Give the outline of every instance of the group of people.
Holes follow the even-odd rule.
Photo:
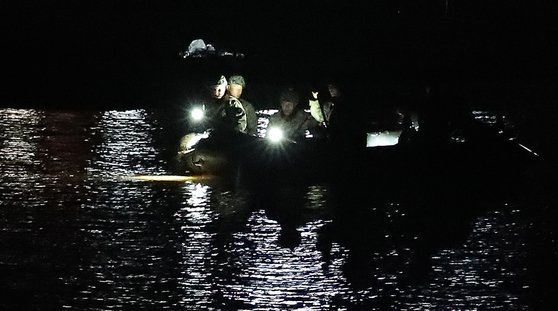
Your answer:
[[[222,75],[211,87],[211,97],[214,102],[209,104],[206,109],[213,126],[220,129],[232,130],[250,135],[256,135],[257,131],[257,116],[253,105],[248,101],[241,97],[243,90],[246,85],[244,78],[239,75],[233,75],[228,80]]]
[[[327,133],[329,127],[335,124],[334,110],[341,100],[341,89],[335,84],[330,81],[327,85],[327,96],[320,96],[319,90],[312,90],[306,99],[308,106],[304,105],[299,92],[291,87],[285,88],[280,92],[278,100],[278,112],[270,116],[267,129],[280,128],[285,138],[294,141],[302,139],[307,132]],[[212,127],[239,132],[253,136],[257,135],[258,120],[253,104],[241,97],[246,84],[244,77],[240,75],[233,75],[228,78],[221,76],[210,87],[210,92],[213,102],[206,106],[206,112],[210,118]],[[304,109],[309,106],[309,113]]]

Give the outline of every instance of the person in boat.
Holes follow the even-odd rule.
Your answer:
[[[209,120],[217,119],[219,114],[220,110],[224,108],[225,101],[224,98],[226,94],[227,85],[227,81],[224,75],[221,75],[218,80],[210,85],[209,90],[210,99],[208,100],[206,105],[204,105],[205,114]]]
[[[211,96],[215,101],[219,101],[220,100],[225,96],[226,92],[227,84],[228,84],[226,79],[224,75],[221,75],[219,79],[216,82],[216,83],[211,86]]]
[[[195,107],[192,111],[192,121],[189,125],[189,131],[194,132],[203,132],[208,129],[231,130],[242,132],[245,130],[246,122],[244,109],[240,102],[226,96],[226,92],[228,84],[224,75],[221,75],[218,79],[211,81],[208,90],[207,98],[203,100],[204,104],[200,107]]]
[[[243,133],[247,133],[248,121],[248,114],[240,99],[235,96],[230,95],[229,90],[231,90],[235,95],[239,95],[242,91],[238,92],[236,86],[240,81],[236,80],[232,88],[223,74],[222,74],[215,84],[210,87],[210,94],[212,102],[204,107],[206,116],[209,122],[208,127],[218,131],[231,131]]]
[[[223,102],[217,109],[216,115],[213,122],[213,129],[218,130],[233,131],[246,134],[247,132],[247,114],[241,102],[236,98],[232,97],[224,98]]]
[[[229,78],[227,88],[227,93],[224,97],[226,101],[230,102],[234,102],[234,105],[236,105],[236,101],[240,102],[242,109],[244,113],[245,125],[241,132],[245,133],[249,135],[256,136],[257,134],[257,116],[253,105],[248,101],[241,97],[242,93],[246,86],[245,79],[240,75],[234,75]]]
[[[336,83],[329,81],[331,82],[326,83],[328,96],[320,101],[319,96],[319,90],[315,89],[311,90],[311,96],[309,100],[310,112],[313,118],[317,121],[320,126],[327,128],[331,118],[333,112],[337,103],[341,101],[341,91],[339,87]]]
[[[366,145],[366,127],[370,120],[369,110],[371,105],[364,101],[361,94],[361,90],[356,89],[361,81],[351,81],[344,77],[329,77],[323,84],[323,91],[319,93],[314,89],[311,98],[315,94],[314,102],[308,102],[311,106],[311,112],[314,111],[313,117],[318,121],[323,120],[321,128],[325,128],[326,136],[342,153],[361,152]]]
[[[342,84],[335,79],[331,78],[331,79],[326,80],[322,88],[312,88],[309,100],[310,112],[311,114],[321,127],[327,129],[328,132],[335,132],[344,131],[345,128],[350,128],[354,125],[355,118],[358,116],[351,116],[347,113],[349,112],[348,107],[345,102],[346,100],[343,89]]]
[[[184,152],[190,150],[200,139],[209,137],[209,129],[217,133],[227,133],[238,132],[243,133],[246,128],[246,114],[242,105],[239,100],[226,97],[227,80],[223,74],[216,80],[212,80],[208,88],[208,92],[203,101],[202,107],[193,107],[190,121],[188,128],[189,133],[181,138],[179,145],[179,151]]]
[[[292,87],[281,91],[279,98],[279,111],[271,116],[267,128],[267,135],[269,136],[276,127],[281,130],[284,137],[290,140],[297,141],[303,139],[307,130],[309,130],[317,126],[317,122],[310,114],[299,107],[299,95]]]

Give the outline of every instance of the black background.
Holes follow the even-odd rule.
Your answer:
[[[219,47],[245,52],[246,59],[228,70],[244,71],[254,83],[304,79],[310,80],[332,73],[354,77],[353,83],[362,85],[363,89],[389,85],[396,93],[398,85],[421,85],[427,81],[436,80],[451,86],[447,88],[494,90],[488,97],[516,98],[518,89],[525,89],[529,96],[536,94],[548,101],[555,101],[557,40],[556,5],[549,1],[482,1],[447,0],[389,1],[340,1],[223,1],[217,2],[199,1],[56,1],[42,2],[20,1],[2,4],[2,65],[4,78],[1,97],[5,106],[107,105],[126,106],[140,105],[145,106],[170,104],[184,96],[183,86],[205,70],[202,65],[189,63],[177,55],[194,39],[200,38]]]

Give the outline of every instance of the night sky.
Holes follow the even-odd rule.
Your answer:
[[[189,68],[177,54],[194,39],[200,38],[219,47],[246,53],[246,60],[269,70],[262,73],[262,80],[280,76],[284,79],[302,72],[310,72],[318,76],[328,69],[363,78],[358,81],[377,83],[381,81],[418,81],[432,78],[459,83],[510,81],[517,83],[549,83],[556,80],[558,43],[557,11],[551,1],[487,1],[473,0],[387,1],[195,1],[50,1],[46,2],[18,1],[2,5],[2,65],[4,73],[2,98],[13,106],[34,103],[39,105],[65,102],[142,101],[148,104],[164,93],[170,101]]]

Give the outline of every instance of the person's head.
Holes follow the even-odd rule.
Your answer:
[[[283,91],[282,91],[279,98],[280,108],[283,115],[287,116],[291,116],[295,110],[299,102],[299,96],[297,92],[292,89],[287,89]]]
[[[328,82],[327,85],[328,90],[330,97],[337,97],[341,96],[341,92],[339,87],[336,83],[332,82]]]
[[[230,95],[239,99],[242,93],[242,92],[246,85],[245,82],[244,78],[240,75],[234,75],[229,78],[228,83],[227,90]]]
[[[216,99],[221,99],[225,94],[225,93],[227,86],[227,81],[225,77],[224,76],[220,76],[219,80],[214,84],[211,87],[211,96]]]

